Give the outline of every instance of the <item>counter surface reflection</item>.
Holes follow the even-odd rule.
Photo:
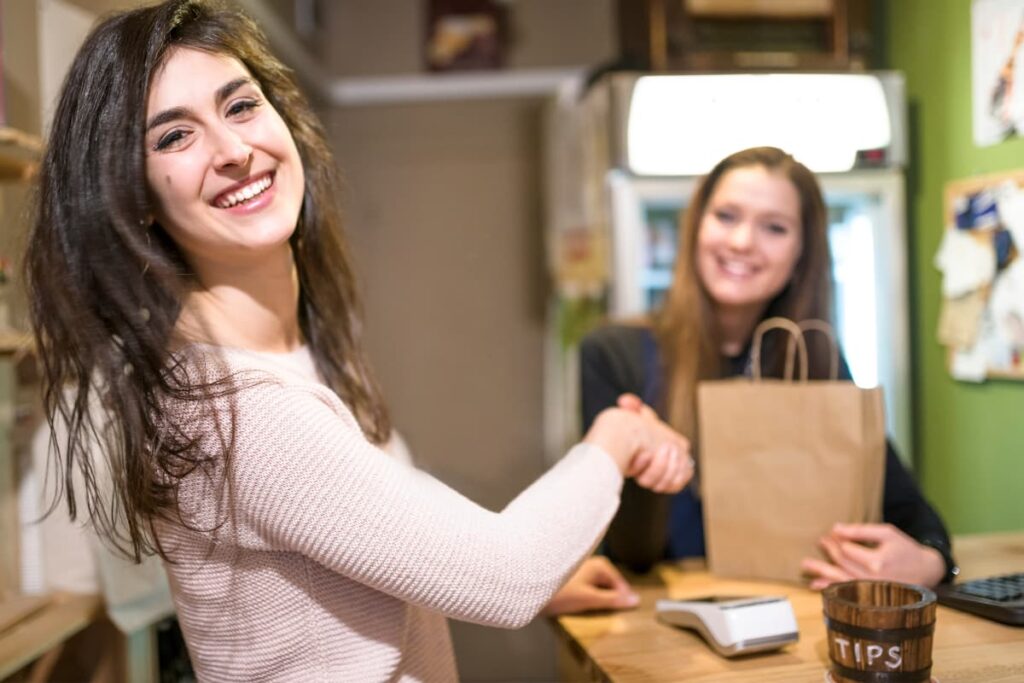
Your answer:
[[[563,680],[651,683],[675,681],[704,682],[760,681],[765,683],[824,682],[828,663],[827,646],[820,593],[784,584],[717,579],[707,572],[701,560],[659,565],[649,577],[629,577],[642,600],[638,609],[625,612],[561,617],[555,621],[559,642],[560,673]],[[713,594],[758,595],[785,594],[791,601],[800,629],[800,641],[777,652],[730,659],[717,656],[696,633],[670,627],[656,620],[653,607],[660,598],[682,599]],[[937,612],[932,675],[941,683],[992,683],[1024,681],[1024,628],[1007,626],[941,606]],[[955,537],[954,551],[961,566],[961,580],[1024,571],[1024,532],[1015,532]]]

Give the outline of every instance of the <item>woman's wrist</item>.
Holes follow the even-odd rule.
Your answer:
[[[627,471],[633,455],[639,448],[639,437],[636,430],[636,425],[631,424],[630,415],[616,408],[609,408],[599,414],[581,442],[596,446],[609,455],[623,475]]]
[[[942,573],[939,579],[936,583],[947,583],[952,581],[959,575],[960,571],[953,557],[949,544],[940,540],[927,538],[919,541],[919,544],[925,548],[933,551],[941,557],[942,561]]]
[[[944,555],[935,547],[928,545],[920,545],[920,549],[923,557],[923,578],[922,583],[928,586],[934,586],[944,581],[947,574],[947,564]]]

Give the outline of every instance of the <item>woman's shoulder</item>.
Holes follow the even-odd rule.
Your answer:
[[[618,356],[634,357],[643,354],[644,345],[654,341],[653,331],[650,322],[643,320],[636,320],[605,324],[587,333],[581,340],[581,353],[600,353]]]
[[[607,324],[591,332],[582,340],[580,348],[580,369],[582,386],[586,387],[596,382],[601,385],[612,385],[620,392],[642,393],[647,383],[652,362],[656,362],[657,349],[652,329],[649,325],[626,323]]]
[[[298,414],[310,415],[308,402],[322,404],[331,412],[343,417],[347,420],[351,418],[351,412],[335,392],[322,382],[316,369],[315,362],[306,346],[289,353],[268,353],[221,347],[191,345],[180,350],[175,357],[175,371],[183,374],[183,384],[209,388],[198,393],[212,400],[218,407],[230,410],[243,406],[242,418],[258,417],[266,412],[278,413],[295,408]]]

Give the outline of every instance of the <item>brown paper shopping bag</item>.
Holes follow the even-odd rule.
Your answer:
[[[881,517],[885,451],[885,430],[881,388],[859,389],[853,382],[836,380],[838,352],[830,327],[819,321],[807,321],[802,327],[782,317],[765,320],[755,332],[752,349],[753,377],[703,382],[698,388],[701,487],[709,568],[717,575],[801,582],[800,560],[805,557],[823,557],[817,541],[837,522],[879,522]],[[783,380],[761,379],[760,354],[764,332],[778,328],[792,335]],[[809,380],[804,329],[825,330],[832,341],[833,359],[830,380]]]

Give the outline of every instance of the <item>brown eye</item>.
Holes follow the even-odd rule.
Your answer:
[[[178,129],[174,129],[166,134],[159,139],[154,147],[154,151],[162,151],[168,149],[184,140],[187,135],[186,131]]]
[[[227,115],[230,117],[235,117],[256,109],[261,104],[258,100],[250,99],[246,99],[244,100],[240,100],[232,104],[227,111]]]

